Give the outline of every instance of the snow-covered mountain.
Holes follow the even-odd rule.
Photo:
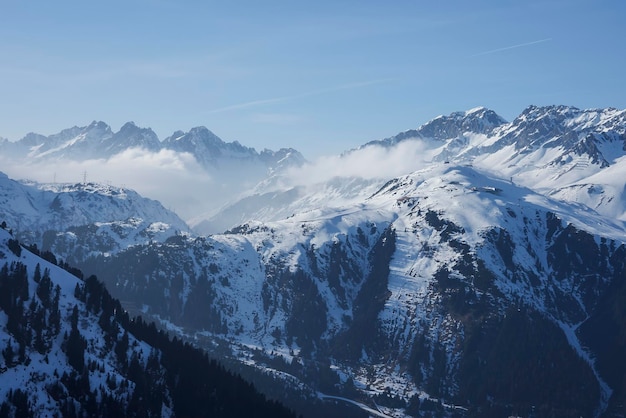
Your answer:
[[[205,166],[219,165],[219,160],[224,157],[241,160],[251,160],[258,156],[258,153],[252,148],[245,147],[237,142],[227,144],[205,127],[196,127],[187,132],[178,131],[163,141],[164,147],[176,150],[182,152],[187,152],[196,156],[201,164]]]
[[[462,138],[465,134],[469,132],[482,135],[489,135],[497,128],[508,123],[507,121],[498,115],[492,110],[487,109],[483,107],[478,107],[465,112],[455,112],[448,116],[439,116],[418,128],[405,131],[392,137],[377,141],[373,141],[369,142],[360,148],[375,145],[381,145],[390,146],[406,140],[418,139],[443,141],[455,138]]]
[[[358,202],[368,197],[378,189],[384,182],[380,179],[366,179],[359,177],[336,177],[327,181],[318,183],[283,187],[268,187],[263,182],[241,198],[225,205],[216,213],[200,215],[189,220],[190,226],[199,234],[206,235],[221,233],[241,224],[254,220],[269,222],[284,219],[298,213],[320,207],[338,207],[353,202]],[[279,178],[289,174],[288,173],[278,175]],[[274,176],[267,181],[275,180]]]
[[[248,223],[225,234],[202,238],[174,237],[165,242],[133,247],[110,257],[100,257],[92,263],[115,294],[196,341],[206,341],[206,348],[229,346],[233,357],[244,361],[253,356],[258,367],[276,369],[296,377],[312,388],[354,398],[373,396],[377,403],[390,393],[397,397],[395,405],[390,399],[384,413],[401,417],[417,405],[430,405],[432,399],[442,399],[445,411],[462,410],[481,415],[515,410],[530,413],[532,404],[543,414],[562,414],[569,410],[588,416],[608,409],[625,390],[615,373],[612,352],[625,348],[608,333],[596,330],[589,324],[606,315],[617,325],[622,318],[605,307],[603,301],[614,297],[613,291],[625,288],[625,225],[604,217],[582,205],[555,200],[472,167],[441,164],[392,180],[362,203],[338,208],[320,208],[271,223]]]
[[[622,196],[625,184],[625,112],[612,109],[582,110],[564,106],[530,107],[511,123],[483,107],[436,118],[417,129],[352,150],[325,162],[277,172],[208,221],[208,228],[230,230],[216,235],[173,234],[165,239],[139,243],[111,253],[93,251],[75,260],[84,271],[95,272],[130,311],[155,319],[182,338],[261,372],[282,378],[287,386],[301,390],[308,401],[350,402],[376,416],[597,416],[623,413],[626,396],[624,351],[626,287],[626,229]],[[69,256],[68,234],[55,234],[42,248]],[[208,130],[197,130],[185,140],[189,145],[216,142]],[[241,146],[238,157],[249,153]]]
[[[17,238],[41,248],[48,247],[55,241],[60,255],[69,259],[72,263],[93,254],[113,253],[130,246],[153,241],[164,241],[173,235],[190,233],[189,227],[177,215],[163,207],[159,202],[142,197],[132,190],[92,183],[64,184],[41,184],[29,182],[16,182],[0,172],[0,205],[4,222],[13,226]]]
[[[305,192],[301,192],[305,185],[285,180],[282,173],[265,181],[236,201],[224,207],[221,211],[204,218],[204,224],[212,226],[202,230],[202,220],[196,218],[191,222],[204,232],[216,232],[234,226],[233,221],[261,220],[266,221],[277,220],[287,212],[296,213],[313,208],[325,198],[328,204],[342,199],[333,192],[327,193],[328,189],[338,190],[350,188],[350,196],[364,197],[370,193],[372,186],[381,186],[389,179],[388,170],[377,170],[376,166],[390,159],[408,172],[439,163],[473,165],[489,171],[494,175],[517,183],[558,199],[581,203],[611,218],[626,220],[626,110],[608,109],[583,110],[565,106],[530,106],[511,122],[507,122],[493,111],[482,107],[435,118],[417,129],[408,130],[389,138],[371,142],[345,153],[334,161],[335,167],[352,166],[362,160],[366,168],[346,176],[340,168],[337,175],[329,179],[325,172],[330,168],[321,163],[317,174],[322,180],[312,188],[309,180]],[[289,210],[284,211],[276,210],[276,201]],[[297,170],[291,170],[288,175],[297,174]]]
[[[94,276],[83,281],[53,263],[22,247],[10,234],[3,223],[0,233],[0,338],[2,349],[0,356],[0,414],[7,417],[80,416],[116,417],[123,416],[170,417],[179,416],[293,416],[289,411],[259,395],[249,384],[226,371],[199,351],[169,338],[140,320],[131,320],[118,301],[112,298]]]
[[[178,131],[161,141],[150,128],[140,128],[132,122],[128,122],[122,126],[118,132],[113,132],[110,126],[101,121],[93,121],[90,125],[83,127],[76,126],[48,136],[34,133],[30,133],[20,140],[13,142],[5,140],[0,142],[0,146],[3,152],[19,158],[26,158],[30,161],[35,160],[70,160],[107,159],[128,149],[139,148],[152,152],[165,149],[192,154],[200,164],[207,168],[218,168],[233,162],[261,164],[265,169],[278,167],[280,165],[299,164],[304,160],[301,154],[292,149],[282,149],[277,151],[265,150],[260,153],[253,148],[243,146],[237,141],[228,143],[223,141],[205,127],[195,127],[188,132]]]
[[[294,149],[286,148],[275,151],[265,149],[260,152],[236,142],[224,142],[205,127],[196,127],[186,132],[178,131],[161,142],[152,129],[139,127],[132,122],[127,122],[115,133],[106,123],[93,121],[89,126],[66,129],[57,134],[46,136],[32,133],[15,142],[0,141],[0,164],[3,171],[15,178],[27,177],[40,182],[56,181],[58,173],[62,181],[77,181],[88,173],[90,181],[128,186],[162,202],[169,207],[176,207],[178,213],[186,219],[201,217],[194,225],[209,217],[223,205],[239,196],[242,192],[252,188],[267,177],[304,164],[304,157]]]
[[[585,110],[564,106],[530,106],[511,122],[507,123],[490,110],[479,108],[463,113],[455,113],[447,117],[439,117],[413,131],[407,131],[396,136],[373,144],[389,146],[402,141],[423,141],[427,146],[430,160],[470,164],[483,168],[502,178],[508,179],[538,191],[565,200],[583,203],[605,215],[618,219],[625,219],[624,190],[626,179],[624,175],[626,151],[626,110],[608,109],[591,109]]]

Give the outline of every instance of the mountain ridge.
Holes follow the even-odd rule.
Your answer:
[[[141,128],[131,122],[126,123],[116,132],[103,122],[94,121],[89,126],[69,128],[51,136],[28,134],[18,142],[0,141],[0,163],[5,171],[18,178],[33,176],[40,182],[56,181],[58,173],[64,182],[70,180],[70,166],[76,179],[80,174],[84,182],[88,171],[92,180],[129,186],[163,202],[166,206],[178,208],[179,214],[187,219],[196,217],[202,213],[214,211],[231,199],[240,191],[250,188],[267,177],[305,163],[305,158],[294,148],[284,148],[276,151],[264,149],[259,152],[253,148],[244,146],[237,142],[225,142],[204,127],[196,127],[187,132],[179,131],[162,142],[150,128]],[[190,183],[204,190],[190,190]],[[151,180],[158,177],[158,185]]]
[[[606,294],[611,283],[619,283],[621,256],[626,238],[624,229],[583,206],[559,202],[471,168],[449,165],[433,167],[391,181],[362,205],[320,209],[272,223],[249,223],[222,235],[195,239],[191,237],[136,247],[131,251],[100,259],[96,264],[110,287],[145,304],[160,320],[209,340],[229,339],[234,355],[245,357],[250,346],[292,362],[289,372],[314,385],[294,359],[331,360],[329,367],[353,378],[355,386],[383,393],[386,386],[404,399],[438,397],[466,408],[490,408],[464,377],[473,366],[470,354],[458,350],[465,344],[491,344],[495,334],[476,334],[483,325],[500,329],[510,315],[523,328],[531,321],[539,328],[530,341],[543,338],[564,354],[557,368],[575,367],[580,377],[571,381],[589,386],[589,392],[578,392],[580,412],[607,409],[611,391],[586,350],[588,341],[574,331],[599,307],[594,293]],[[134,260],[149,259],[157,254],[164,258],[161,267],[147,270]],[[134,278],[138,268],[149,285],[151,297]],[[518,391],[537,395],[530,381]],[[561,408],[555,398],[540,408]],[[374,333],[364,333],[364,324],[376,324]],[[374,370],[374,381],[358,370]],[[532,368],[554,384],[554,376]],[[551,352],[539,353],[532,353],[548,361]],[[440,350],[443,358],[423,354]],[[513,403],[517,395],[501,393]],[[569,266],[569,256],[581,261]],[[511,348],[503,344],[499,357]],[[459,402],[468,395],[471,403]]]
[[[52,415],[73,417],[90,415],[106,417],[131,416],[171,417],[178,416],[295,416],[292,412],[259,394],[249,383],[226,371],[200,351],[173,339],[138,319],[130,319],[117,300],[113,299],[95,276],[82,280],[57,265],[55,256],[51,253],[41,254],[34,248],[23,248],[6,229],[4,221],[0,230],[0,290],[0,331],[3,347],[0,356],[0,413],[4,416],[30,417]]]
[[[531,106],[511,123],[482,107],[434,119],[421,138],[412,133],[382,144],[369,144],[315,167],[294,168],[275,174],[227,210],[233,226],[223,233],[210,235],[172,234],[160,240],[145,240],[109,253],[100,250],[93,234],[77,229],[50,235],[42,249],[67,257],[73,254],[72,235],[84,235],[84,248],[96,249],[75,261],[84,271],[97,271],[109,290],[137,313],[156,320],[176,335],[264,375],[278,376],[308,400],[346,399],[389,416],[483,416],[533,415],[540,416],[607,416],[624,412],[626,363],[619,356],[626,347],[618,336],[626,333],[623,306],[626,284],[626,230],[623,195],[626,169],[624,111]],[[333,163],[343,170],[334,176]]]
[[[4,220],[14,226],[16,238],[44,247],[58,235],[66,235],[68,247],[64,250],[63,255],[70,255],[72,262],[97,250],[89,247],[85,241],[96,239],[100,244],[97,251],[111,253],[139,243],[166,239],[174,235],[191,233],[189,226],[174,213],[163,207],[159,202],[142,197],[134,191],[124,188],[93,183],[65,183],[43,184],[31,182],[17,182],[0,172],[0,202]]]
[[[270,157],[276,154],[284,157],[294,153],[294,163],[304,159],[297,151],[291,148],[281,149],[277,151],[265,150],[265,158],[260,158],[262,153],[257,152],[254,148],[245,147],[237,141],[225,142],[204,126],[193,127],[187,132],[177,131],[161,141],[151,128],[140,128],[133,122],[126,122],[117,132],[113,132],[110,126],[101,121],[94,121],[83,127],[75,126],[47,136],[30,132],[18,141],[6,141],[1,143],[5,151],[13,155],[37,159],[48,159],[52,158],[71,159],[109,158],[130,148],[143,148],[148,151],[157,152],[162,149],[191,153],[205,167],[213,166],[220,156],[236,159],[255,159],[272,167],[276,161]]]
[[[495,176],[510,180],[554,197],[585,204],[591,208],[615,219],[626,219],[626,206],[618,203],[626,201],[624,194],[626,167],[626,111],[611,108],[582,110],[569,106],[530,106],[511,122],[507,122],[493,111],[483,107],[434,118],[417,129],[409,130],[382,140],[369,142],[360,147],[344,152],[334,163],[339,166],[357,164],[361,154],[375,162],[389,157],[395,149],[402,156],[394,155],[400,166],[413,166],[413,170],[432,164],[443,163],[473,165],[489,171]],[[297,201],[301,198],[289,191],[297,189],[299,184],[286,182],[289,186],[282,189],[280,173],[243,197],[247,204],[242,205],[237,201],[205,219],[210,223],[232,227],[227,222],[238,212],[237,218],[276,220],[276,217],[264,217],[262,205],[255,210],[251,203],[255,198],[262,204],[264,195],[283,193],[290,196],[285,204],[297,211],[306,208]],[[381,185],[388,180],[382,173],[379,177],[373,176],[371,180]],[[246,208],[244,213],[239,213],[238,205]],[[345,176],[345,183],[353,181],[349,176]],[[326,187],[321,180],[318,189]],[[325,184],[341,182],[334,179]]]

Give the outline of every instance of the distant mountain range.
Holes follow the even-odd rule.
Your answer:
[[[46,136],[32,133],[15,142],[0,139],[0,163],[14,167],[13,171],[38,173],[37,180],[47,182],[88,180],[109,183],[113,176],[118,186],[149,187],[154,190],[156,185],[148,186],[150,176],[144,170],[158,170],[158,162],[176,162],[170,173],[164,174],[161,182],[165,181],[175,190],[151,196],[162,200],[167,207],[175,206],[186,219],[195,218],[205,213],[212,214],[222,206],[238,196],[241,191],[249,189],[271,175],[303,164],[306,160],[297,150],[287,148],[274,151],[267,149],[257,152],[254,148],[246,147],[237,142],[224,142],[205,127],[196,127],[186,132],[178,131],[161,141],[150,128],[141,128],[129,121],[115,133],[106,123],[93,121],[89,126],[68,128],[56,134]],[[116,162],[113,169],[106,169],[110,161]],[[191,190],[190,180],[197,189]],[[200,217],[192,226],[204,219]]]
[[[201,165],[208,169],[214,169],[233,161],[260,164],[271,169],[290,164],[301,164],[304,160],[301,154],[293,149],[282,149],[275,151],[265,149],[259,153],[253,148],[243,146],[236,141],[228,143],[223,141],[205,127],[195,127],[188,132],[178,131],[161,141],[150,128],[141,128],[130,122],[123,125],[118,132],[113,132],[110,126],[101,121],[95,121],[84,127],[72,127],[55,134],[47,136],[34,133],[30,133],[20,140],[13,142],[6,140],[0,142],[0,150],[13,156],[35,160],[68,160],[107,159],[128,149],[139,148],[153,152],[165,149],[192,154]]]
[[[472,165],[493,175],[559,199],[581,203],[613,219],[626,221],[626,169],[624,160],[626,137],[626,110],[598,109],[585,110],[564,106],[530,106],[511,122],[507,122],[493,111],[485,108],[479,108],[438,117],[415,129],[402,132],[386,139],[370,142],[356,149],[348,151],[335,161],[335,165],[354,164],[366,159],[373,173],[377,171],[374,158],[378,158],[381,166],[389,155],[384,151],[404,147],[398,165],[419,169],[435,163],[447,163],[459,165]],[[276,173],[240,199],[224,207],[221,211],[206,218],[203,222],[195,222],[200,232],[214,232],[227,229],[246,220],[272,221],[319,206],[353,203],[365,198],[389,179],[384,174],[365,178],[356,176],[334,178],[329,181],[299,185],[288,180],[281,181],[282,173]]]
[[[626,111],[613,109],[582,110],[567,106],[529,107],[510,123],[484,107],[438,117],[418,128],[344,152],[325,165],[315,162],[267,172],[257,185],[213,217],[204,218],[206,228],[227,232],[205,236],[190,231],[162,206],[123,189],[87,184],[49,186],[0,179],[0,210],[22,223],[15,234],[99,277],[129,311],[157,321],[158,325],[239,367],[267,393],[287,391],[283,400],[307,416],[320,416],[311,405],[352,405],[354,417],[363,413],[381,416],[618,416],[626,412],[625,310],[626,296]],[[241,162],[246,149],[234,147],[219,155],[208,151],[197,160],[212,167],[236,155]],[[218,141],[198,132],[189,133],[191,145],[200,134],[205,151]],[[57,209],[73,222],[66,225],[58,221]],[[266,377],[277,377],[284,385],[279,390]]]

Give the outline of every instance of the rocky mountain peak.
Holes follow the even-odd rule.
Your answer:
[[[164,140],[167,141],[173,141],[181,139],[185,134],[185,132],[181,130],[178,130]]]
[[[493,129],[506,123],[506,120],[495,113],[495,112],[484,107],[479,107],[463,112],[455,112],[447,116],[440,116],[428,122],[420,127],[418,131],[422,137],[442,140],[457,137],[465,132],[484,134],[490,133]]]
[[[284,168],[291,166],[299,166],[305,163],[306,160],[302,154],[293,148],[282,148],[277,151],[273,151],[268,149],[265,149],[260,152],[259,156],[269,167]]]
[[[429,411],[438,416],[523,416],[612,415],[626,400],[624,342],[614,336],[626,335],[623,307],[626,284],[624,214],[624,112],[613,109],[582,110],[566,106],[530,107],[510,124],[486,107],[435,118],[421,127],[376,143],[391,148],[399,141],[414,140],[423,160],[397,175],[385,172],[372,181],[334,177],[321,185],[287,185],[245,198],[223,211],[238,223],[226,233],[200,237],[168,232],[162,214],[159,222],[139,222],[142,202],[125,190],[126,199],[115,198],[116,188],[91,194],[95,184],[74,185],[62,196],[29,191],[15,184],[4,186],[3,211],[23,229],[29,217],[33,225],[46,217],[59,226],[41,228],[42,247],[100,273],[117,295],[180,335],[190,335],[208,350],[259,369],[313,388],[313,398],[332,393],[376,405],[389,417]],[[217,141],[205,127],[175,134],[166,146],[191,145],[194,152],[232,162],[230,173],[222,167],[215,172],[252,177],[240,168],[251,154],[260,171],[267,169],[259,160],[280,163],[300,156],[292,149],[253,151],[236,142]],[[97,213],[98,219],[68,223],[81,208]],[[108,206],[128,215],[103,218]],[[386,149],[377,154],[374,164],[393,154]],[[416,153],[407,152],[392,162],[416,158]],[[359,149],[350,157],[366,166],[372,159],[357,160]]]
[[[405,131],[398,134],[392,137],[377,141],[371,141],[363,146],[377,145],[389,146],[407,140],[419,138],[424,139],[430,139],[438,141],[443,141],[457,138],[466,133],[485,134],[489,134],[495,129],[506,124],[508,122],[492,110],[482,107],[478,107],[467,111],[462,111],[454,112],[447,116],[441,115],[427,122],[418,128]]]
[[[152,151],[158,151],[161,147],[161,143],[156,133],[149,128],[140,128],[133,122],[128,122],[122,126],[119,131],[112,135],[111,139],[104,142],[105,155],[109,157],[130,148],[143,148]]]
[[[220,145],[224,144],[224,141],[211,131],[204,126],[199,126],[191,129],[189,132],[187,137],[192,141],[202,142],[202,143],[214,145]]]
[[[130,131],[134,131],[140,129],[133,121],[128,121],[120,128],[120,132]]]
[[[84,129],[87,132],[91,132],[103,135],[112,134],[112,131],[109,125],[102,121],[94,121]]]
[[[32,132],[30,132],[23,137],[20,142],[25,146],[28,147],[36,146],[41,144],[46,140],[46,136]]]
[[[531,105],[522,112],[506,129],[507,133],[497,140],[491,148],[500,148],[507,145],[514,144],[517,151],[528,152],[543,146],[550,148],[559,147],[564,149],[563,153],[574,152],[579,155],[588,154],[596,162],[603,161],[603,157],[596,155],[599,151],[588,141],[595,142],[621,135],[625,132],[626,126],[625,112],[614,109],[581,109],[571,106],[558,105],[542,107]]]

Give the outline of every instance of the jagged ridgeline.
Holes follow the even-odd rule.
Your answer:
[[[0,417],[37,417],[48,416],[81,417],[88,416],[111,417],[131,416],[142,417],[291,417],[295,415],[276,402],[268,400],[240,377],[225,370],[220,364],[189,344],[168,336],[140,318],[130,319],[118,300],[112,298],[101,282],[94,275],[82,280],[71,273],[79,273],[58,261],[52,253],[38,251],[36,247],[24,248],[12,236],[3,222],[0,238]]]
[[[111,290],[168,323],[182,327],[206,343],[207,350],[212,350],[216,341],[224,341],[230,355],[262,370],[275,369],[316,391],[359,400],[370,390],[375,403],[407,415],[501,416],[511,414],[547,416],[595,416],[601,411],[618,411],[625,392],[621,379],[626,370],[619,354],[624,351],[622,311],[626,250],[621,240],[601,236],[622,233],[593,212],[580,209],[574,219],[569,205],[542,201],[539,195],[506,181],[485,176],[473,168],[448,164],[394,179],[357,209],[351,207],[296,215],[279,223],[248,223],[225,234],[208,237],[174,237],[94,260],[93,268],[101,272]]]
[[[626,111],[613,109],[581,110],[564,106],[530,107],[509,124],[491,110],[480,108],[436,118],[417,129],[368,144],[337,157],[338,164],[384,166],[401,154],[407,164],[378,178],[324,177],[320,184],[292,184],[274,175],[211,219],[218,234],[200,236],[162,206],[126,189],[83,182],[75,185],[18,183],[0,175],[0,206],[11,226],[20,223],[5,253],[21,248],[15,240],[39,245],[41,257],[64,266],[68,262],[101,279],[126,310],[155,320],[180,338],[193,342],[246,378],[253,378],[258,389],[308,416],[386,415],[391,416],[621,416],[626,405],[625,248]],[[206,162],[215,139],[203,129],[173,136],[169,145],[196,144]],[[28,299],[21,299],[19,287],[9,292],[15,300],[50,300],[54,308],[54,289],[37,293],[30,283]],[[71,323],[59,333],[80,347],[82,339],[72,333]],[[69,134],[58,142],[50,138],[31,144],[74,145]],[[19,359],[20,347],[15,340],[7,354]],[[343,413],[336,402],[353,405],[354,411]],[[31,335],[41,350],[47,339]],[[73,305],[58,310],[70,319]],[[38,275],[44,278],[47,265],[41,264]],[[81,364],[80,356],[71,355],[73,364]],[[80,337],[88,339],[79,319]],[[28,275],[35,275],[35,264],[28,266]],[[53,260],[52,252],[66,260]]]

